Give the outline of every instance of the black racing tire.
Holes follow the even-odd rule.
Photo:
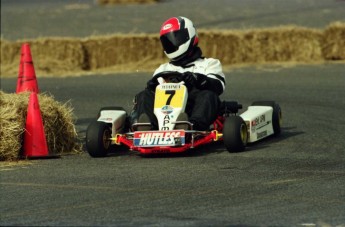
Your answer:
[[[102,107],[99,111],[100,112],[103,110],[121,110],[125,111],[126,110],[122,107],[114,106],[110,106],[106,107]]]
[[[111,143],[111,129],[109,125],[104,122],[94,121],[88,126],[86,134],[86,147],[87,151],[91,157],[106,157],[110,149]]]
[[[273,108],[272,121],[272,123],[275,137],[281,133],[282,119],[282,112],[280,106],[276,102],[272,101],[254,101],[251,106],[269,106]]]
[[[228,116],[230,117],[226,118],[223,126],[223,138],[224,144],[227,150],[232,153],[236,152],[240,152],[244,151],[247,144],[248,138],[248,133],[247,126],[243,119],[239,116]]]

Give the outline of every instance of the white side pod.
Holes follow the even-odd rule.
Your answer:
[[[243,113],[240,115],[245,122],[246,122],[249,134],[248,142],[254,142],[262,139],[273,134],[274,133],[273,129],[272,120],[273,108],[269,106],[249,106],[247,110]]]
[[[123,130],[125,126],[126,116],[126,111],[122,110],[102,110],[98,119],[97,120],[97,121],[101,121],[107,123],[111,123],[112,125],[112,136],[114,137],[115,135]]]

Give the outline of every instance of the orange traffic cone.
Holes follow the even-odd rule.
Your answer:
[[[31,92],[29,100],[27,114],[25,130],[24,137],[23,153],[25,157],[32,158],[36,158],[47,157],[49,153],[44,130],[42,118],[39,105],[37,93]]]
[[[25,91],[30,91],[34,92],[39,93],[37,81],[34,66],[32,59],[30,47],[28,43],[24,43],[21,48],[21,54],[19,67],[17,84],[16,93],[19,93]]]

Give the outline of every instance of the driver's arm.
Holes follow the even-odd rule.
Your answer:
[[[224,86],[225,80],[223,83],[221,76],[220,76],[216,74],[210,74],[206,75],[195,73],[197,77],[196,89],[197,88],[201,90],[209,90],[213,91],[218,95],[222,94],[224,90]]]

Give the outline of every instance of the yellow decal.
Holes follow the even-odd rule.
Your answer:
[[[174,108],[182,108],[185,94],[187,92],[185,86],[178,86],[178,89],[174,90],[172,87],[172,90],[169,90],[169,87],[163,87],[163,90],[161,86],[157,86],[155,95],[155,99],[154,108],[161,108],[167,105],[169,105]]]

